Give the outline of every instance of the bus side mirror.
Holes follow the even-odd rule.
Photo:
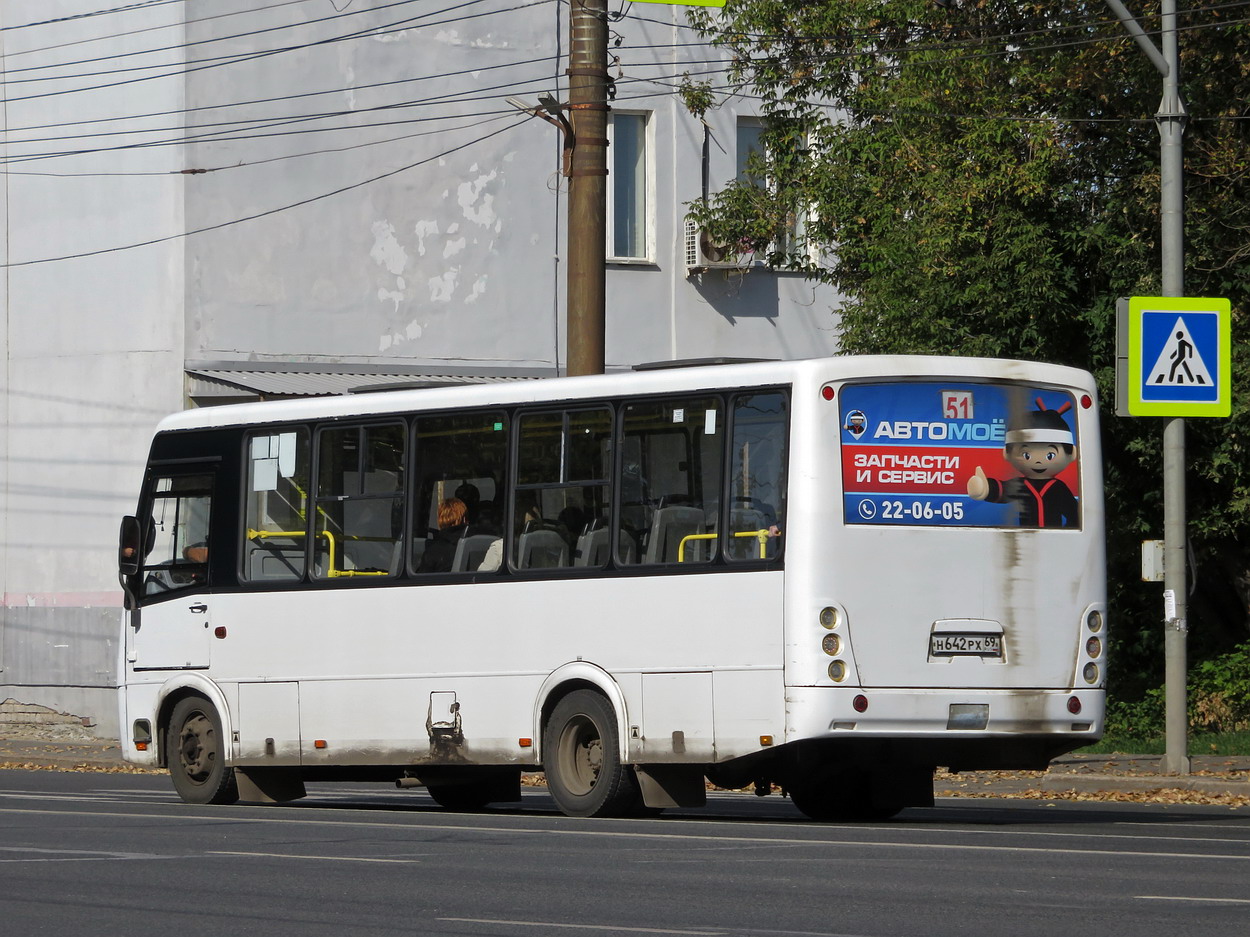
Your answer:
[[[126,516],[122,519],[119,536],[118,566],[120,575],[124,577],[138,575],[143,556],[142,549],[142,526],[135,516]]]

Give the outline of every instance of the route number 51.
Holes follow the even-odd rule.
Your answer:
[[[973,396],[971,391],[957,390],[941,391],[942,403],[942,411],[944,419],[972,419],[974,415]]]

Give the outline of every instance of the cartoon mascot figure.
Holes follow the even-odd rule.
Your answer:
[[[1021,421],[1010,426],[1005,435],[1004,459],[1020,473],[1019,477],[1003,480],[988,478],[979,464],[967,484],[968,495],[974,499],[996,503],[1015,502],[1019,508],[1019,525],[1023,527],[1075,527],[1079,525],[1078,501],[1066,484],[1056,477],[1077,458],[1073,433],[1062,416],[1072,405],[1068,401],[1056,410],[1047,410],[1039,397],[1036,401],[1038,409],[1027,413]]]

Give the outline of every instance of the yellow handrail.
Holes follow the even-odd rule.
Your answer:
[[[317,536],[323,537],[327,540],[329,549],[327,578],[370,576],[384,576],[389,575],[388,571],[382,570],[341,570],[336,568],[336,540],[332,532],[325,530],[315,532]],[[246,535],[249,540],[260,539],[267,539],[273,537],[292,538],[303,537],[307,535],[307,531],[274,531],[253,529],[249,528]],[[351,536],[344,539],[357,540],[371,540],[381,542],[386,538],[366,538],[358,536]]]
[[[759,544],[759,558],[766,558],[766,545],[771,533],[767,529],[732,532],[731,536],[735,538],[756,537]],[[714,533],[694,534],[688,535],[682,538],[679,544],[677,561],[680,563],[684,562],[684,551],[687,541],[715,539],[718,534]]]

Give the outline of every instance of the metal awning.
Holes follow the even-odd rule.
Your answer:
[[[214,398],[258,398],[262,399],[338,395],[361,391],[443,386],[468,383],[512,382],[552,376],[555,372],[536,369],[460,369],[410,368],[399,366],[377,367],[296,363],[235,363],[217,362],[199,364],[187,362],[188,396],[208,401]]]

